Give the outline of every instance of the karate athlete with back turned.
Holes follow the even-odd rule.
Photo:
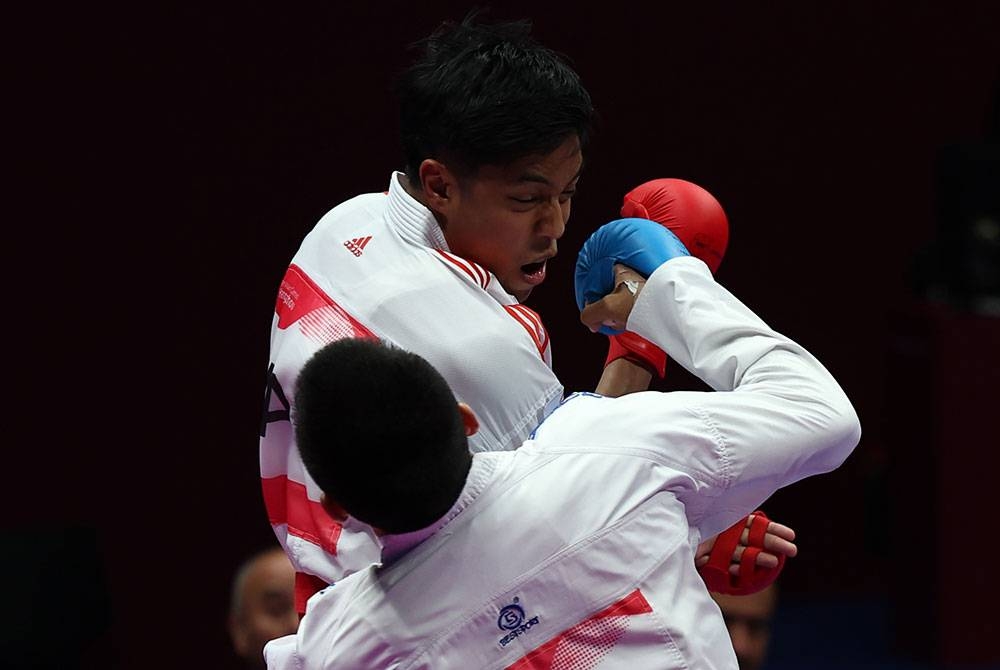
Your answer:
[[[724,621],[694,564],[698,542],[736,522],[780,488],[839,466],[859,443],[858,417],[840,386],[819,361],[796,342],[775,331],[714,280],[708,268],[663,227],[643,219],[621,219],[597,229],[579,253],[577,281],[585,306],[580,318],[591,328],[625,329],[641,335],[714,390],[703,392],[638,392],[615,398],[586,393],[569,396],[518,450],[471,454],[465,438],[478,428],[474,411],[457,400],[431,365],[413,353],[357,338],[326,346],[309,360],[297,382],[294,420],[304,461],[323,492],[323,506],[335,517],[360,519],[383,534],[384,562],[351,575],[311,597],[297,634],[270,642],[264,651],[270,668],[415,670],[564,668],[737,670],[737,662]]]

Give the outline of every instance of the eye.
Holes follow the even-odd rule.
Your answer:
[[[561,203],[567,202],[575,195],[576,191],[575,189],[573,189],[562,192],[559,199]]]

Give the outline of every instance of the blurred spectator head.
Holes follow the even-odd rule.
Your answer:
[[[255,554],[242,563],[233,579],[228,625],[230,635],[235,652],[253,668],[264,668],[263,647],[269,640],[293,633],[297,630],[299,619],[294,607],[294,569],[281,547],[274,547]]]
[[[739,596],[711,593],[722,611],[739,663],[740,670],[758,670],[762,667],[767,654],[771,633],[772,622],[777,603],[777,589],[774,583],[754,594]]]

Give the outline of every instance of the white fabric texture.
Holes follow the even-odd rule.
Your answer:
[[[274,378],[268,409],[281,411],[292,404],[295,378],[307,359],[328,342],[344,337],[368,334],[423,356],[442,373],[458,399],[470,405],[480,419],[480,432],[469,442],[473,451],[513,450],[562,399],[563,388],[551,369],[551,348],[540,318],[504,291],[490,271],[451,254],[432,213],[406,193],[394,172],[387,192],[359,195],[328,211],[303,241],[280,288],[271,332],[270,357]],[[332,582],[379,559],[379,546],[363,526],[339,529],[318,506],[320,492],[302,464],[288,417],[266,422],[260,444],[260,468],[273,529],[298,570]]]
[[[737,663],[722,616],[695,567],[693,554],[701,538],[716,534],[752,511],[779,488],[838,467],[860,441],[857,414],[838,383],[812,355],[765,324],[712,278],[705,263],[691,257],[667,261],[647,280],[627,326],[663,348],[670,357],[716,389],[707,392],[637,393],[614,399],[575,393],[550,415],[519,450],[476,454],[466,486],[452,510],[432,527],[434,534],[408,550],[397,545],[394,560],[362,570],[313,596],[297,634],[274,641],[264,649],[270,668],[348,669],[591,668],[633,670],[649,668],[737,669]]]

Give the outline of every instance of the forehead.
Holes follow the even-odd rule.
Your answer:
[[[247,577],[247,590],[258,590],[276,584],[284,584],[288,582],[294,582],[294,570],[288,558],[282,553],[273,553],[262,557],[255,562]]]
[[[769,588],[755,593],[741,596],[718,594],[713,593],[712,597],[717,601],[724,613],[732,617],[753,618],[770,618],[775,608],[776,600]]]
[[[507,164],[482,166],[476,173],[474,180],[489,183],[493,183],[506,185],[533,184],[563,188],[578,177],[583,167],[583,158],[579,138],[572,135],[555,149],[547,154],[535,154],[520,158]]]

